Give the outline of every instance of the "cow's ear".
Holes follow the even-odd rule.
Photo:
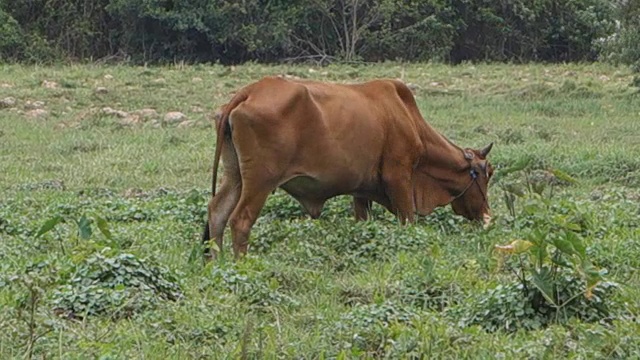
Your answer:
[[[473,152],[468,150],[464,150],[464,156],[466,160],[472,160],[474,158],[474,154]]]
[[[493,142],[487,146],[481,150],[480,149],[480,154],[482,158],[486,158],[491,150],[493,145]]]
[[[441,186],[434,178],[421,171],[415,171],[413,175],[413,186],[414,202],[418,215],[428,215],[437,207],[449,204],[453,198],[448,191]]]

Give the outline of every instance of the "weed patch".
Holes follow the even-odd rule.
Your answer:
[[[388,350],[392,345],[396,336],[395,326],[420,320],[419,315],[411,310],[390,302],[386,302],[381,304],[361,305],[357,306],[343,316],[340,322],[336,324],[337,337],[341,346],[349,348],[353,355],[366,355],[376,357],[383,357]]]
[[[546,299],[547,295],[532,285],[536,283],[536,278],[529,276],[522,282],[516,282],[504,285],[499,285],[469,300],[465,305],[454,309],[450,312],[454,318],[459,318],[459,325],[464,326],[478,325],[488,331],[493,332],[500,330],[510,332],[521,330],[535,330],[554,324],[567,324],[571,318],[577,318],[585,322],[610,321],[614,318],[614,312],[611,305],[610,300],[617,285],[609,282],[600,283],[592,291],[592,295],[588,300],[583,293],[586,282],[563,271],[556,275],[556,292],[553,296],[553,303]]]
[[[167,300],[175,301],[184,297],[175,277],[166,269],[139,259],[133,255],[124,253],[113,256],[105,256],[101,254],[96,254],[70,269],[70,278],[54,290],[52,301],[55,313],[70,318],[83,318],[87,316],[105,315],[113,318],[130,317],[134,314],[151,308],[160,301]]]
[[[287,295],[278,290],[280,286],[277,277],[269,276],[263,277],[259,275],[255,276],[247,275],[232,268],[226,269],[218,268],[214,268],[211,274],[210,283],[213,286],[224,294],[232,294],[236,296],[239,301],[244,303],[251,308],[262,309],[272,306],[296,306],[297,302]]]

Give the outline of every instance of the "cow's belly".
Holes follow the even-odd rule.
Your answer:
[[[349,184],[342,184],[332,181],[323,181],[312,176],[300,175],[292,178],[280,186],[284,190],[297,198],[305,198],[321,200],[325,200],[335,196],[350,193],[351,187]]]
[[[376,201],[379,197],[378,192],[365,186],[356,187],[349,181],[354,179],[345,179],[341,182],[336,179],[329,181],[325,178],[324,180],[305,175],[298,175],[279,186],[295,198],[306,210],[313,218],[318,218],[326,200],[335,196],[348,194],[365,197]]]

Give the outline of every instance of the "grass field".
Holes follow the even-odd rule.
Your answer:
[[[600,65],[463,65],[455,67],[428,64],[309,67],[301,66],[249,66],[180,66],[153,68],[110,66],[33,67],[0,65],[0,354],[0,358],[130,359],[135,358],[592,358],[640,358],[640,96],[628,70]],[[399,78],[416,86],[416,99],[426,120],[460,146],[481,147],[494,140],[491,160],[498,169],[489,191],[495,222],[486,231],[455,216],[447,207],[411,226],[401,227],[392,216],[376,206],[374,221],[355,223],[347,197],[330,200],[318,221],[306,217],[297,203],[280,191],[271,196],[253,230],[249,257],[237,263],[225,258],[213,263],[203,264],[199,239],[208,200],[215,138],[209,115],[238,88],[265,75],[279,74],[346,83],[384,77]],[[517,239],[544,239],[551,242],[545,267],[553,270],[545,280],[555,283],[555,307],[540,294],[546,287],[524,270],[535,268],[536,254],[504,256],[494,248]],[[587,262],[606,273],[588,300],[581,274]],[[563,248],[562,235],[585,246]],[[182,112],[185,118],[167,116],[167,112]],[[230,251],[228,235],[224,250]]]

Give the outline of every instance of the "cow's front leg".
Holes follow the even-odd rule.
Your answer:
[[[353,199],[353,203],[354,213],[356,221],[366,221],[371,213],[372,205],[372,201],[368,199],[354,196]]]
[[[409,172],[406,173],[398,170],[394,171],[390,171],[383,175],[383,180],[385,185],[385,189],[390,201],[390,207],[392,211],[399,219],[402,224],[408,223],[413,223],[415,219],[414,212],[415,214],[411,177]]]

